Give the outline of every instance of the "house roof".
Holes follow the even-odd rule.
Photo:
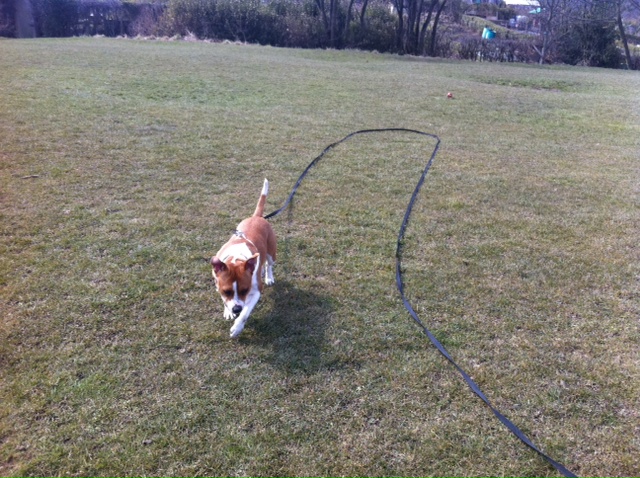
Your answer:
[[[540,4],[538,0],[504,0],[507,6],[512,7],[519,7],[536,8],[540,7]]]

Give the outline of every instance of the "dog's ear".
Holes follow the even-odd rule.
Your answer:
[[[228,268],[227,267],[218,257],[215,256],[211,258],[211,264],[213,268],[215,274],[219,274],[220,272],[224,271]]]
[[[245,264],[245,270],[248,270],[252,275],[258,263],[259,253],[256,253],[256,254],[247,260]]]

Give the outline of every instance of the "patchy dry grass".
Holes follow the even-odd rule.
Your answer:
[[[425,139],[394,133],[353,139],[328,155],[303,185],[292,209],[273,221],[280,243],[275,287],[267,291],[239,340],[229,340],[219,298],[214,295],[207,259],[253,209],[263,176],[271,180],[270,210],[281,204],[304,166],[328,144],[359,128],[408,127],[437,133],[444,142],[418,202],[405,241],[406,288],[421,317],[494,402],[545,451],[580,475],[636,475],[640,472],[639,193],[640,77],[629,72],[436,61],[350,52],[285,50],[235,45],[76,39],[0,42],[0,300],[0,473],[6,475],[515,475],[555,476],[557,472],[503,429],[413,325],[397,297],[394,282],[394,246],[403,211],[432,145]]]

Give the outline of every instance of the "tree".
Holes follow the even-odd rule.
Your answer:
[[[405,28],[404,24],[405,12],[405,0],[393,0],[394,8],[398,16],[398,24],[396,32],[396,47],[399,52],[404,53],[404,42]]]
[[[441,13],[442,13],[447,2],[447,0],[442,0],[438,9],[433,25],[431,33],[431,40],[429,46],[429,53],[428,51],[429,56],[436,56],[436,48],[437,30]]]
[[[562,32],[562,27],[569,11],[569,6],[570,2],[567,0],[539,0],[540,8],[540,29],[542,44],[539,46],[534,45],[534,48],[539,55],[539,64],[543,65],[546,60],[550,50]]]
[[[350,34],[354,17],[356,3],[360,3],[359,22],[359,27],[361,32],[366,29],[366,12],[369,5],[369,0],[349,0],[349,4],[347,8],[347,15],[344,30],[344,43],[347,47],[349,44],[349,34]]]
[[[14,2],[9,1],[0,3],[0,37],[11,37],[15,36],[15,24],[16,10]]]
[[[616,21],[618,30],[623,47],[625,56],[625,62],[628,69],[634,69],[634,63],[630,51],[626,31],[623,20],[625,13],[635,11],[636,13],[640,11],[640,0],[614,0],[616,11]]]
[[[314,0],[322,16],[323,23],[329,46],[333,48],[338,47],[338,39],[342,37],[340,30],[339,18],[340,8],[340,0]]]
[[[362,3],[360,14],[360,25],[361,29],[365,29],[366,27],[366,23],[365,21],[367,8],[369,3],[369,0],[363,0]]]
[[[543,64],[551,54],[552,60],[575,64],[579,63],[594,66],[618,67],[619,55],[615,44],[616,38],[616,27],[623,43],[627,43],[621,16],[625,2],[637,0],[539,0],[540,6],[541,34],[540,38],[541,43],[533,46],[539,56],[539,63]],[[630,55],[627,55],[627,61],[630,62]]]
[[[621,59],[616,44],[616,20],[615,3],[610,0],[563,0],[552,25],[553,28],[543,29],[543,48],[538,50],[543,62],[547,47],[553,47],[556,61],[572,64],[579,64],[614,68],[618,67]]]
[[[47,37],[63,37],[72,36],[77,33],[78,21],[78,13],[77,2],[74,0],[39,0],[36,2],[36,15],[38,31],[39,35]]]
[[[382,52],[388,52],[396,50],[397,20],[396,16],[389,8],[388,3],[383,0],[376,0],[369,2],[364,0],[361,5],[359,22],[355,23],[351,25],[354,34],[350,46],[367,50],[374,50]]]
[[[426,35],[433,16],[434,10],[436,13],[436,19],[432,28],[432,34],[431,38],[430,49],[435,48],[435,37],[437,30],[437,22],[448,0],[393,0],[393,6],[398,16],[397,37],[397,48],[399,52],[419,55],[424,53]]]

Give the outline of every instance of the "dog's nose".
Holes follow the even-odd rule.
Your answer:
[[[238,305],[234,305],[234,307],[232,309],[233,314],[236,315],[240,314],[240,313],[242,310],[242,306]]]

